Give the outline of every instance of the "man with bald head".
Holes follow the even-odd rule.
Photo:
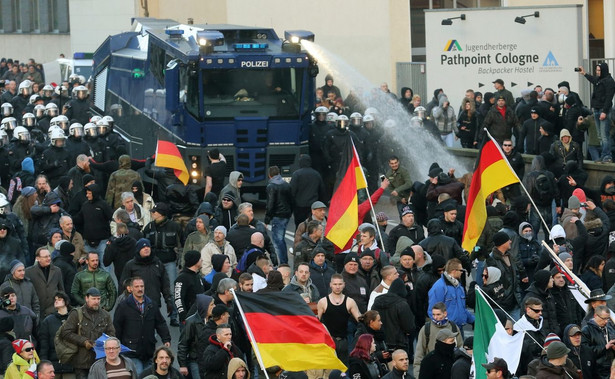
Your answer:
[[[258,232],[254,232],[250,237],[250,243],[243,254],[241,260],[240,259],[237,266],[237,270],[241,272],[245,272],[258,258],[258,257],[263,256],[270,260],[272,255],[276,254],[270,254],[264,250],[265,242],[265,238],[262,233]]]
[[[396,349],[392,354],[392,360],[393,366],[390,372],[381,379],[401,379],[409,376],[408,372],[409,366],[409,360],[408,355],[405,350],[400,349]]]

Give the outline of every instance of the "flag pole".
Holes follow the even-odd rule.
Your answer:
[[[236,295],[234,287],[229,290],[232,293],[234,301],[238,308],[243,321],[251,341],[252,346],[254,350],[258,362],[266,378],[269,379],[269,377],[263,362],[261,354],[251,329],[246,319],[245,314],[241,305]],[[247,352],[246,353],[246,359],[248,359]]]
[[[544,219],[537,206],[522,181],[512,167],[509,162],[501,148],[499,143],[494,139],[486,128],[483,129],[487,134],[489,138],[493,141],[496,147],[502,156],[504,160],[517,179],[519,180],[519,184],[526,194],[541,220],[546,229],[550,233],[550,229],[548,225]],[[535,231],[537,233],[539,232]]]
[[[360,159],[356,150],[352,136],[350,136],[351,141],[353,150],[353,154],[354,154],[356,158],[360,168],[361,174],[366,185],[365,188],[369,202],[372,215],[375,221],[376,225],[374,225],[375,228],[382,247],[381,251],[385,251],[386,247],[384,244],[382,235],[377,221],[373,203],[372,202],[370,193],[367,184],[367,180],[361,164]],[[390,252],[387,253],[391,254]]]
[[[501,310],[504,312],[507,317],[516,322],[512,316],[507,312],[485,292],[477,285],[476,284],[475,289],[478,289],[481,294],[487,298]],[[527,330],[520,328],[522,332],[524,332],[526,336],[528,336],[542,349],[540,350],[545,350],[542,344],[539,343],[531,334],[527,333]],[[492,310],[494,309],[490,306]]]

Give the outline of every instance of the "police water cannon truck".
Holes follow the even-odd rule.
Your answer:
[[[94,53],[92,100],[94,113],[111,115],[115,121],[115,128],[129,143],[131,156],[138,158],[154,155],[157,139],[174,142],[182,153],[190,173],[190,184],[203,184],[202,170],[207,163],[207,151],[216,147],[225,156],[228,169],[243,172],[245,187],[263,187],[267,184],[269,166],[278,165],[286,178],[298,165],[299,155],[308,152],[310,114],[315,102],[315,78],[318,73],[317,62],[301,47],[301,39],[313,41],[314,34],[303,30],[285,32],[285,39],[280,38],[273,29],[230,25],[185,25],[169,19],[134,18],[131,31],[108,37]]]

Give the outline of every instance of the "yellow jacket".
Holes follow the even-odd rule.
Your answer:
[[[28,371],[29,367],[33,364],[38,364],[40,360],[35,350],[33,359],[29,362],[24,359],[15,352],[12,357],[12,361],[7,368],[4,377],[6,379],[31,379],[35,377],[35,372]]]

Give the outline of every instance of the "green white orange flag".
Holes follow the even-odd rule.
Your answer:
[[[358,214],[358,190],[367,187],[354,144],[350,135],[348,135],[341,161],[337,177],[341,179],[334,191],[330,204],[328,218],[326,226],[325,235],[332,243],[340,249],[344,248],[357,230],[359,225]]]
[[[176,177],[185,185],[188,183],[189,177],[189,173],[185,163],[176,145],[170,141],[158,140],[156,150],[155,161],[155,165],[159,167],[169,168],[173,169]]]
[[[473,175],[466,205],[466,211],[462,243],[462,248],[467,251],[473,250],[484,228],[487,218],[486,206],[485,201],[489,195],[498,190],[511,184],[519,182],[519,179],[509,164],[496,141],[489,134],[489,139],[481,149],[477,167]]]
[[[312,369],[338,369],[346,372],[346,367],[337,357],[335,351],[335,343],[323,324],[319,321],[300,295],[294,292],[255,293],[235,292],[235,300],[240,310],[255,352],[263,368],[278,366],[287,371],[302,371]]]
[[[474,378],[487,378],[486,371],[482,365],[484,363],[492,362],[494,357],[502,358],[506,361],[509,371],[514,374],[518,367],[523,345],[524,332],[519,332],[512,336],[508,334],[498,319],[493,309],[485,298],[482,292],[477,286],[475,290],[476,295],[475,318],[475,328],[473,348]]]

